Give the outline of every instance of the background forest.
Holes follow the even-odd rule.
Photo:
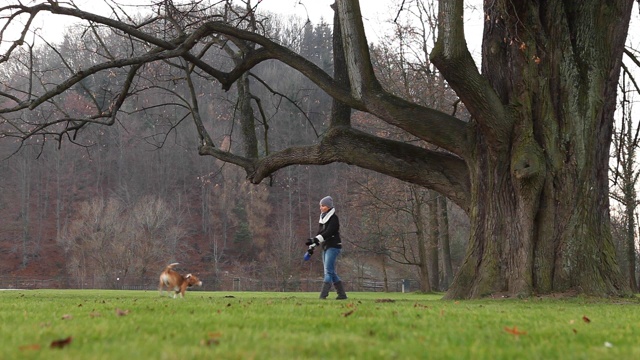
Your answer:
[[[260,290],[306,290],[305,284],[319,282],[323,271],[319,255],[303,263],[304,240],[317,230],[318,200],[326,195],[333,196],[342,226],[344,248],[339,270],[349,288],[396,290],[399,279],[413,279],[421,291],[445,290],[462,260],[469,233],[467,215],[440,194],[399,180],[341,163],[319,167],[291,165],[260,185],[249,185],[242,170],[212,158],[199,156],[193,140],[198,138],[192,122],[184,121],[187,103],[175,102],[190,92],[176,71],[176,78],[158,77],[173,65],[161,62],[145,65],[146,82],[134,102],[129,101],[112,127],[87,127],[83,131],[94,131],[80,141],[71,136],[57,143],[36,138],[20,143],[9,139],[0,140],[0,277],[50,281],[49,287],[154,287],[157,275],[167,263],[179,262],[183,270],[196,273],[205,281],[205,289],[230,289],[242,282],[260,282]],[[315,140],[326,127],[332,100],[307,79],[278,61],[263,62],[247,79],[251,94],[250,104],[256,125],[265,136],[260,148],[275,150]],[[463,106],[428,61],[428,48],[433,32],[423,20],[417,29],[405,18],[391,24],[396,29],[373,47],[374,64],[384,87],[413,101],[465,118]],[[25,73],[24,67],[0,68],[2,83],[16,88],[33,81],[35,87],[54,83],[74,69],[89,65],[86,54],[99,47],[95,43],[111,39],[116,44],[121,38],[102,32],[98,38],[81,29],[69,29],[61,46],[66,58],[45,45],[33,49],[41,69],[58,69],[59,72]],[[331,74],[332,54],[331,25],[268,15],[268,33]],[[210,133],[226,134],[215,140],[223,149],[243,146],[237,119],[246,105],[235,87],[226,92],[206,78],[195,78],[195,87],[201,93],[200,111],[208,126],[225,127]],[[101,73],[77,84],[53,110],[80,116],[83,110],[113,96],[105,84],[125,82],[126,73]],[[629,261],[628,252],[636,256],[633,239],[630,247],[627,236],[630,218],[623,215],[614,223],[620,263],[635,272],[635,263]],[[354,113],[354,126],[394,138],[394,129],[366,113]],[[635,177],[631,160],[631,174],[624,182],[614,182],[620,201],[626,196],[620,184]],[[633,160],[633,146],[618,154]],[[234,56],[222,44],[218,56]],[[47,110],[34,111],[31,116],[47,117]],[[635,141],[618,137],[619,146]],[[397,134],[396,140],[412,141]],[[634,129],[631,121],[624,129]]]

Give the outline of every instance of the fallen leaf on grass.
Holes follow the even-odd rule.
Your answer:
[[[376,299],[375,302],[378,303],[393,303],[396,301],[392,299]]]
[[[128,310],[123,310],[118,308],[117,307],[115,311],[117,316],[124,316],[128,315],[130,311]]]
[[[53,348],[63,348],[69,345],[72,341],[72,337],[70,335],[68,338],[56,340],[51,342],[50,347]]]
[[[355,310],[355,309],[342,314],[343,317],[347,317],[353,314]]]
[[[38,344],[30,344],[28,345],[24,345],[19,347],[19,350],[23,351],[30,350],[40,350],[41,346]]]
[[[99,317],[101,316],[101,313],[97,312],[92,312],[88,315],[92,318]]]
[[[68,320],[73,319],[73,316],[70,314],[65,314],[62,316],[62,320]]]
[[[585,323],[590,323],[591,321],[587,316],[583,316],[582,319]]]
[[[516,336],[522,335],[526,335],[528,333],[525,331],[518,330],[516,326],[512,327],[514,328],[505,327],[504,330],[507,332]]]
[[[574,327],[572,330],[574,333],[575,334],[577,334],[577,331]]]
[[[218,345],[220,341],[219,339],[223,335],[219,332],[209,332],[207,338],[202,340],[201,341],[201,345],[205,346]]]
[[[414,308],[425,308],[425,309],[429,308],[429,306],[421,304],[415,303],[414,306]]]

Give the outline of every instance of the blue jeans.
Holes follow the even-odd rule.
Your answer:
[[[341,281],[336,272],[335,267],[336,262],[337,258],[341,251],[341,249],[335,248],[328,248],[323,251],[324,276],[324,282],[333,283],[339,282]]]

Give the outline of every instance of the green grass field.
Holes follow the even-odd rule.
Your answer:
[[[640,307],[636,300],[598,300],[586,298],[556,299],[445,301],[438,295],[390,293],[350,293],[347,301],[318,300],[316,293],[187,292],[185,299],[162,298],[154,291],[56,290],[0,291],[0,359],[622,359],[640,358]]]

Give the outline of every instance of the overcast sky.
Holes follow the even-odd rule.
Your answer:
[[[335,0],[253,0],[253,4],[257,4],[259,9],[290,16],[296,16],[304,20],[308,18],[314,23],[318,23],[322,19],[328,23],[332,23],[333,13],[330,6]],[[382,36],[388,28],[387,23],[397,14],[402,1],[382,0],[361,0],[363,19],[369,41],[374,41]],[[62,29],[76,21],[70,17],[54,15],[45,15],[44,13],[36,18],[33,25],[43,29],[42,33],[47,35],[48,40],[55,42],[60,41],[64,32]],[[481,35],[482,19],[480,6],[481,0],[467,1],[477,5],[464,12],[467,23],[471,28],[467,33]],[[108,14],[110,10],[101,0],[75,0],[75,5],[84,10],[104,14]],[[142,7],[147,6],[151,0],[115,0],[119,3],[128,4],[127,10],[131,13],[142,11]],[[479,36],[477,41],[470,41],[469,46],[472,53],[476,50],[474,44],[479,42]],[[0,20],[0,26],[4,25]]]

